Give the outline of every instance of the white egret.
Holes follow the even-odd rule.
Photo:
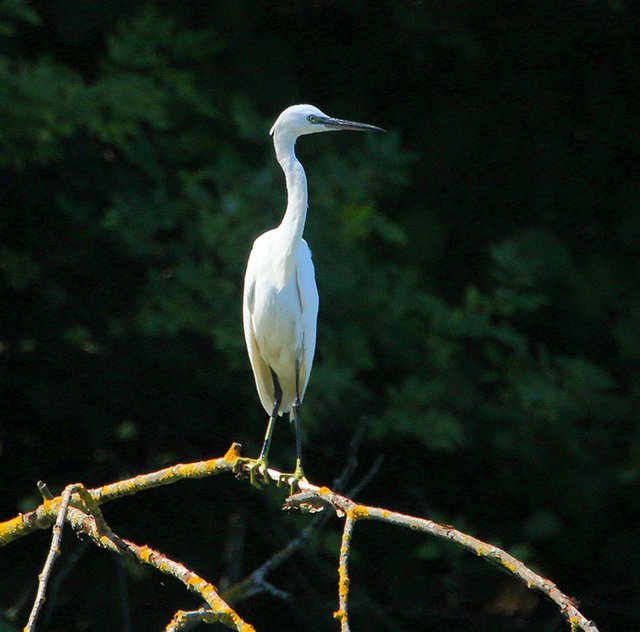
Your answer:
[[[279,226],[263,234],[256,239],[249,257],[245,277],[243,299],[243,321],[246,344],[260,400],[269,417],[262,449],[257,459],[244,459],[243,463],[248,463],[251,483],[258,487],[267,481],[267,459],[276,417],[288,413],[295,426],[296,438],[296,464],[294,473],[283,475],[283,482],[292,479],[292,489],[304,476],[301,459],[300,406],[309,380],[316,344],[316,326],[319,301],[310,249],[302,237],[307,213],[307,184],[305,172],[295,153],[295,142],[300,135],[337,130],[385,131],[378,127],[330,117],[311,105],[296,105],[287,108],[280,114],[271,130],[277,159],[285,175],[288,198],[285,214]]]

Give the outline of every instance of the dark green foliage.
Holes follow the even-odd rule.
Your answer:
[[[0,520],[36,504],[35,481],[42,478],[56,491],[73,480],[94,485],[173,463],[220,455],[234,439],[254,455],[266,425],[245,356],[240,309],[243,270],[253,238],[278,222],[285,205],[284,183],[266,132],[284,106],[309,101],[331,114],[381,125],[391,131],[386,136],[326,135],[301,140],[298,153],[308,170],[311,206],[305,234],[313,249],[321,298],[317,357],[303,411],[307,473],[312,480],[330,483],[346,462],[349,439],[367,422],[359,476],[383,453],[381,472],[360,496],[367,502],[448,522],[506,548],[574,594],[604,631],[639,628],[640,548],[636,538],[640,472],[640,189],[637,123],[640,79],[636,13],[624,2],[338,3],[32,2],[0,1]],[[554,608],[484,563],[445,544],[370,523],[357,526],[353,563],[353,630],[561,630],[564,625]],[[294,536],[307,520],[279,513],[281,494],[226,480],[185,484],[109,505],[105,516],[119,534],[160,549],[217,583],[238,580]],[[198,605],[177,585],[80,544],[68,534],[42,630],[160,630],[176,610]],[[339,523],[335,522],[272,580],[294,598],[290,604],[265,595],[237,607],[259,630],[330,630],[337,601],[336,568]],[[0,630],[22,628],[47,544],[45,533],[0,549]],[[276,431],[272,460],[281,469],[292,464],[293,431],[283,422]],[[242,543],[243,553],[224,558],[233,541]]]

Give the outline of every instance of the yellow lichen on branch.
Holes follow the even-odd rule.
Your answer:
[[[241,456],[240,451],[240,445],[237,443],[233,443],[225,454],[223,459],[233,467]]]
[[[223,457],[187,464],[180,464],[154,472],[137,476],[85,491],[96,506],[111,501],[157,487],[174,483],[181,480],[204,478],[232,471],[239,455],[239,445],[234,443]],[[34,510],[0,523],[0,547],[10,543],[37,530],[50,527],[54,522],[61,499],[62,498],[58,496],[50,500],[46,500]]]
[[[348,609],[348,601],[350,581],[348,573],[348,561],[354,524],[356,519],[352,514],[354,510],[349,510],[346,514],[341,543],[339,558],[339,566],[338,571],[339,575],[338,586],[339,608],[333,616],[339,620],[341,632],[349,632]]]
[[[18,516],[7,521],[0,523],[0,545],[9,543],[17,539],[23,535],[25,535],[26,527],[25,529],[23,514],[19,514]]]
[[[241,473],[239,444],[233,444],[223,457],[187,464],[181,464],[88,490],[80,484],[68,485],[63,495],[54,498],[45,485],[44,502],[34,510],[0,523],[0,547],[36,530],[49,528],[53,523],[69,522],[76,531],[85,533],[99,546],[118,554],[129,556],[181,581],[187,589],[198,594],[208,606],[192,611],[178,610],[164,632],[176,632],[198,622],[210,623],[219,622],[239,632],[253,632],[254,628],[239,616],[218,593],[216,587],[174,560],[147,546],[140,546],[116,536],[107,525],[99,506],[107,502],[181,480],[210,477],[223,473]],[[286,500],[285,509],[296,508],[308,513],[315,513],[330,506],[345,521],[340,550],[338,573],[338,593],[339,607],[333,614],[340,624],[341,632],[349,632],[348,609],[349,585],[348,561],[354,525],[358,520],[379,521],[429,534],[436,537],[454,542],[481,557],[493,560],[528,586],[537,590],[556,603],[572,630],[598,632],[596,625],[581,614],[574,600],[562,593],[554,583],[536,574],[524,564],[503,550],[461,532],[450,526],[384,509],[360,504],[323,486],[316,486],[304,479],[299,482],[300,492]],[[297,547],[289,546],[269,560],[260,571],[252,574],[237,586],[232,586],[224,595],[246,594],[252,585],[269,588],[276,595],[279,591],[265,582],[265,574]],[[50,551],[51,560],[57,555],[59,538],[54,537]],[[269,468],[266,475],[278,482],[282,474]],[[62,531],[54,529],[54,535]]]
[[[128,540],[118,537],[110,529],[104,534],[92,527],[97,521],[87,520],[94,517],[89,516],[79,509],[74,507],[69,509],[67,519],[76,531],[86,533],[99,546],[116,553],[133,557],[143,564],[148,565],[165,574],[174,577],[184,584],[189,591],[197,593],[207,604],[209,609],[206,613],[206,620],[210,622],[219,622],[239,632],[255,632],[254,628],[240,617],[218,594],[216,587],[180,563],[169,558],[160,552],[146,545],[138,545]]]
[[[439,524],[427,519],[410,516],[385,509],[359,504],[350,499],[325,488],[316,488],[295,495],[286,500],[289,508],[317,503],[332,506],[338,515],[345,517],[345,522],[340,552],[338,589],[339,597],[339,608],[333,616],[341,622],[341,632],[349,631],[347,602],[349,585],[347,561],[350,548],[353,525],[359,520],[373,520],[424,532],[439,538],[452,541],[482,557],[490,559],[496,562],[530,588],[538,590],[557,605],[572,629],[581,630],[585,632],[598,632],[596,624],[584,616],[577,608],[576,602],[570,597],[561,592],[553,582],[535,573],[524,564],[505,551],[459,531],[453,527]]]
[[[52,498],[48,490],[44,502],[34,510],[0,523],[0,547],[36,530],[50,527],[57,518],[61,526],[65,521],[71,524],[75,531],[87,534],[96,545],[116,553],[134,556],[139,562],[152,566],[161,572],[179,579],[191,590],[199,594],[209,607],[202,620],[221,623],[240,632],[253,632],[254,628],[243,620],[219,595],[215,587],[193,573],[189,569],[147,546],[140,546],[116,536],[107,524],[98,505],[149,489],[187,479],[208,477],[232,470],[239,456],[239,445],[234,443],[224,457],[188,464],[180,464],[157,471],[88,490],[81,484],[68,485],[63,495]],[[43,602],[48,573],[46,573],[27,628],[30,632],[35,627],[35,621]],[[50,569],[52,561],[59,551],[58,542],[54,534],[46,569]]]
[[[138,476],[90,490],[91,494],[99,505],[122,497],[138,493],[145,490],[174,483],[181,480],[205,478],[232,471],[239,454],[239,445],[234,443],[223,457],[187,464],[178,464],[168,468],[147,474]]]

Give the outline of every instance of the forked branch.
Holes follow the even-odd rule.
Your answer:
[[[189,464],[182,464],[89,490],[78,484],[68,486],[61,496],[51,498],[49,493],[42,504],[35,510],[0,523],[0,547],[39,529],[48,528],[55,522],[51,546],[39,583],[38,593],[26,630],[32,632],[44,599],[48,578],[58,552],[64,522],[69,523],[75,531],[87,534],[96,545],[121,555],[126,555],[178,579],[191,591],[200,595],[207,607],[191,611],[178,611],[164,632],[184,630],[197,623],[220,622],[240,632],[252,632],[254,627],[242,620],[226,601],[230,599],[238,601],[269,585],[265,578],[268,573],[297,549],[307,536],[306,529],[286,547],[244,580],[226,591],[224,600],[214,586],[178,562],[147,546],[141,546],[119,537],[111,531],[103,517],[99,506],[109,501],[181,480],[210,477],[223,473],[243,474],[238,443],[233,445],[223,457]],[[455,543],[497,563],[532,589],[539,590],[557,605],[573,631],[598,632],[597,626],[580,612],[575,601],[560,591],[554,583],[535,573],[524,564],[503,550],[461,532],[450,526],[380,508],[360,504],[325,487],[319,487],[302,480],[299,484],[300,492],[287,499],[284,509],[299,509],[312,514],[330,507],[345,520],[339,559],[338,608],[334,615],[340,624],[341,632],[349,632],[348,602],[349,590],[348,562],[354,526],[358,520],[374,520],[420,531]],[[269,469],[268,476],[275,481],[281,480],[281,472]]]
[[[353,525],[360,520],[374,520],[427,533],[438,538],[454,542],[482,557],[488,558],[522,581],[528,588],[538,590],[557,605],[570,626],[571,630],[582,630],[586,632],[599,632],[596,624],[587,618],[579,611],[575,600],[561,592],[553,582],[538,575],[517,559],[505,551],[462,532],[451,526],[439,524],[427,519],[410,516],[385,509],[359,504],[324,487],[299,493],[287,499],[286,506],[290,508],[299,507],[303,509],[310,507],[318,508],[322,505],[332,507],[340,516],[344,516],[345,522],[340,553],[339,578],[339,610],[334,614],[340,622],[342,632],[349,631],[347,602],[349,589],[349,580],[347,570],[347,559],[349,555]]]
[[[184,584],[187,589],[199,595],[208,605],[204,618],[199,619],[210,623],[219,622],[239,632],[255,632],[254,627],[247,623],[222,599],[213,585],[180,563],[147,546],[141,546],[116,535],[107,524],[92,494],[80,484],[67,486],[56,507],[57,498],[52,500],[57,515],[51,547],[44,570],[40,577],[38,594],[25,632],[33,632],[38,614],[45,600],[45,591],[53,560],[59,553],[59,546],[64,522],[68,522],[76,532],[85,534],[99,547],[136,560],[178,580]],[[180,627],[168,628],[176,630]]]

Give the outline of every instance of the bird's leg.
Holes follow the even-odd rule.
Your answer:
[[[271,373],[274,387],[274,399],[272,411],[268,423],[262,448],[258,459],[239,459],[238,462],[240,467],[245,464],[248,465],[249,476],[251,485],[255,487],[260,488],[269,482],[269,478],[267,473],[268,463],[268,455],[276,420],[281,403],[283,394],[276,373],[271,369]]]
[[[291,419],[294,423],[296,435],[296,465],[293,473],[281,473],[278,482],[279,486],[289,485],[289,491],[292,496],[297,490],[299,481],[306,480],[302,466],[301,451],[301,440],[300,407],[300,403],[297,397],[292,409],[291,414]]]
[[[291,418],[294,423],[296,438],[296,465],[293,474],[282,474],[279,478],[278,485],[290,485],[290,495],[294,494],[300,480],[306,480],[302,466],[302,458],[301,454],[302,450],[301,425],[300,418],[299,375],[298,364],[296,361],[296,398],[292,408]]]
[[[301,432],[300,409],[300,402],[297,396],[293,407],[295,432],[296,436],[296,465],[294,473],[294,483],[301,479],[304,479],[304,472],[302,468],[302,439]]]
[[[297,485],[298,481],[302,479],[306,480],[302,466],[302,439],[301,432],[300,409],[301,402],[300,400],[299,377],[300,370],[299,361],[296,361],[296,377],[295,381],[296,397],[293,407],[294,425],[296,437],[296,465],[294,473],[294,479],[292,485],[292,492],[293,490],[293,485]]]

